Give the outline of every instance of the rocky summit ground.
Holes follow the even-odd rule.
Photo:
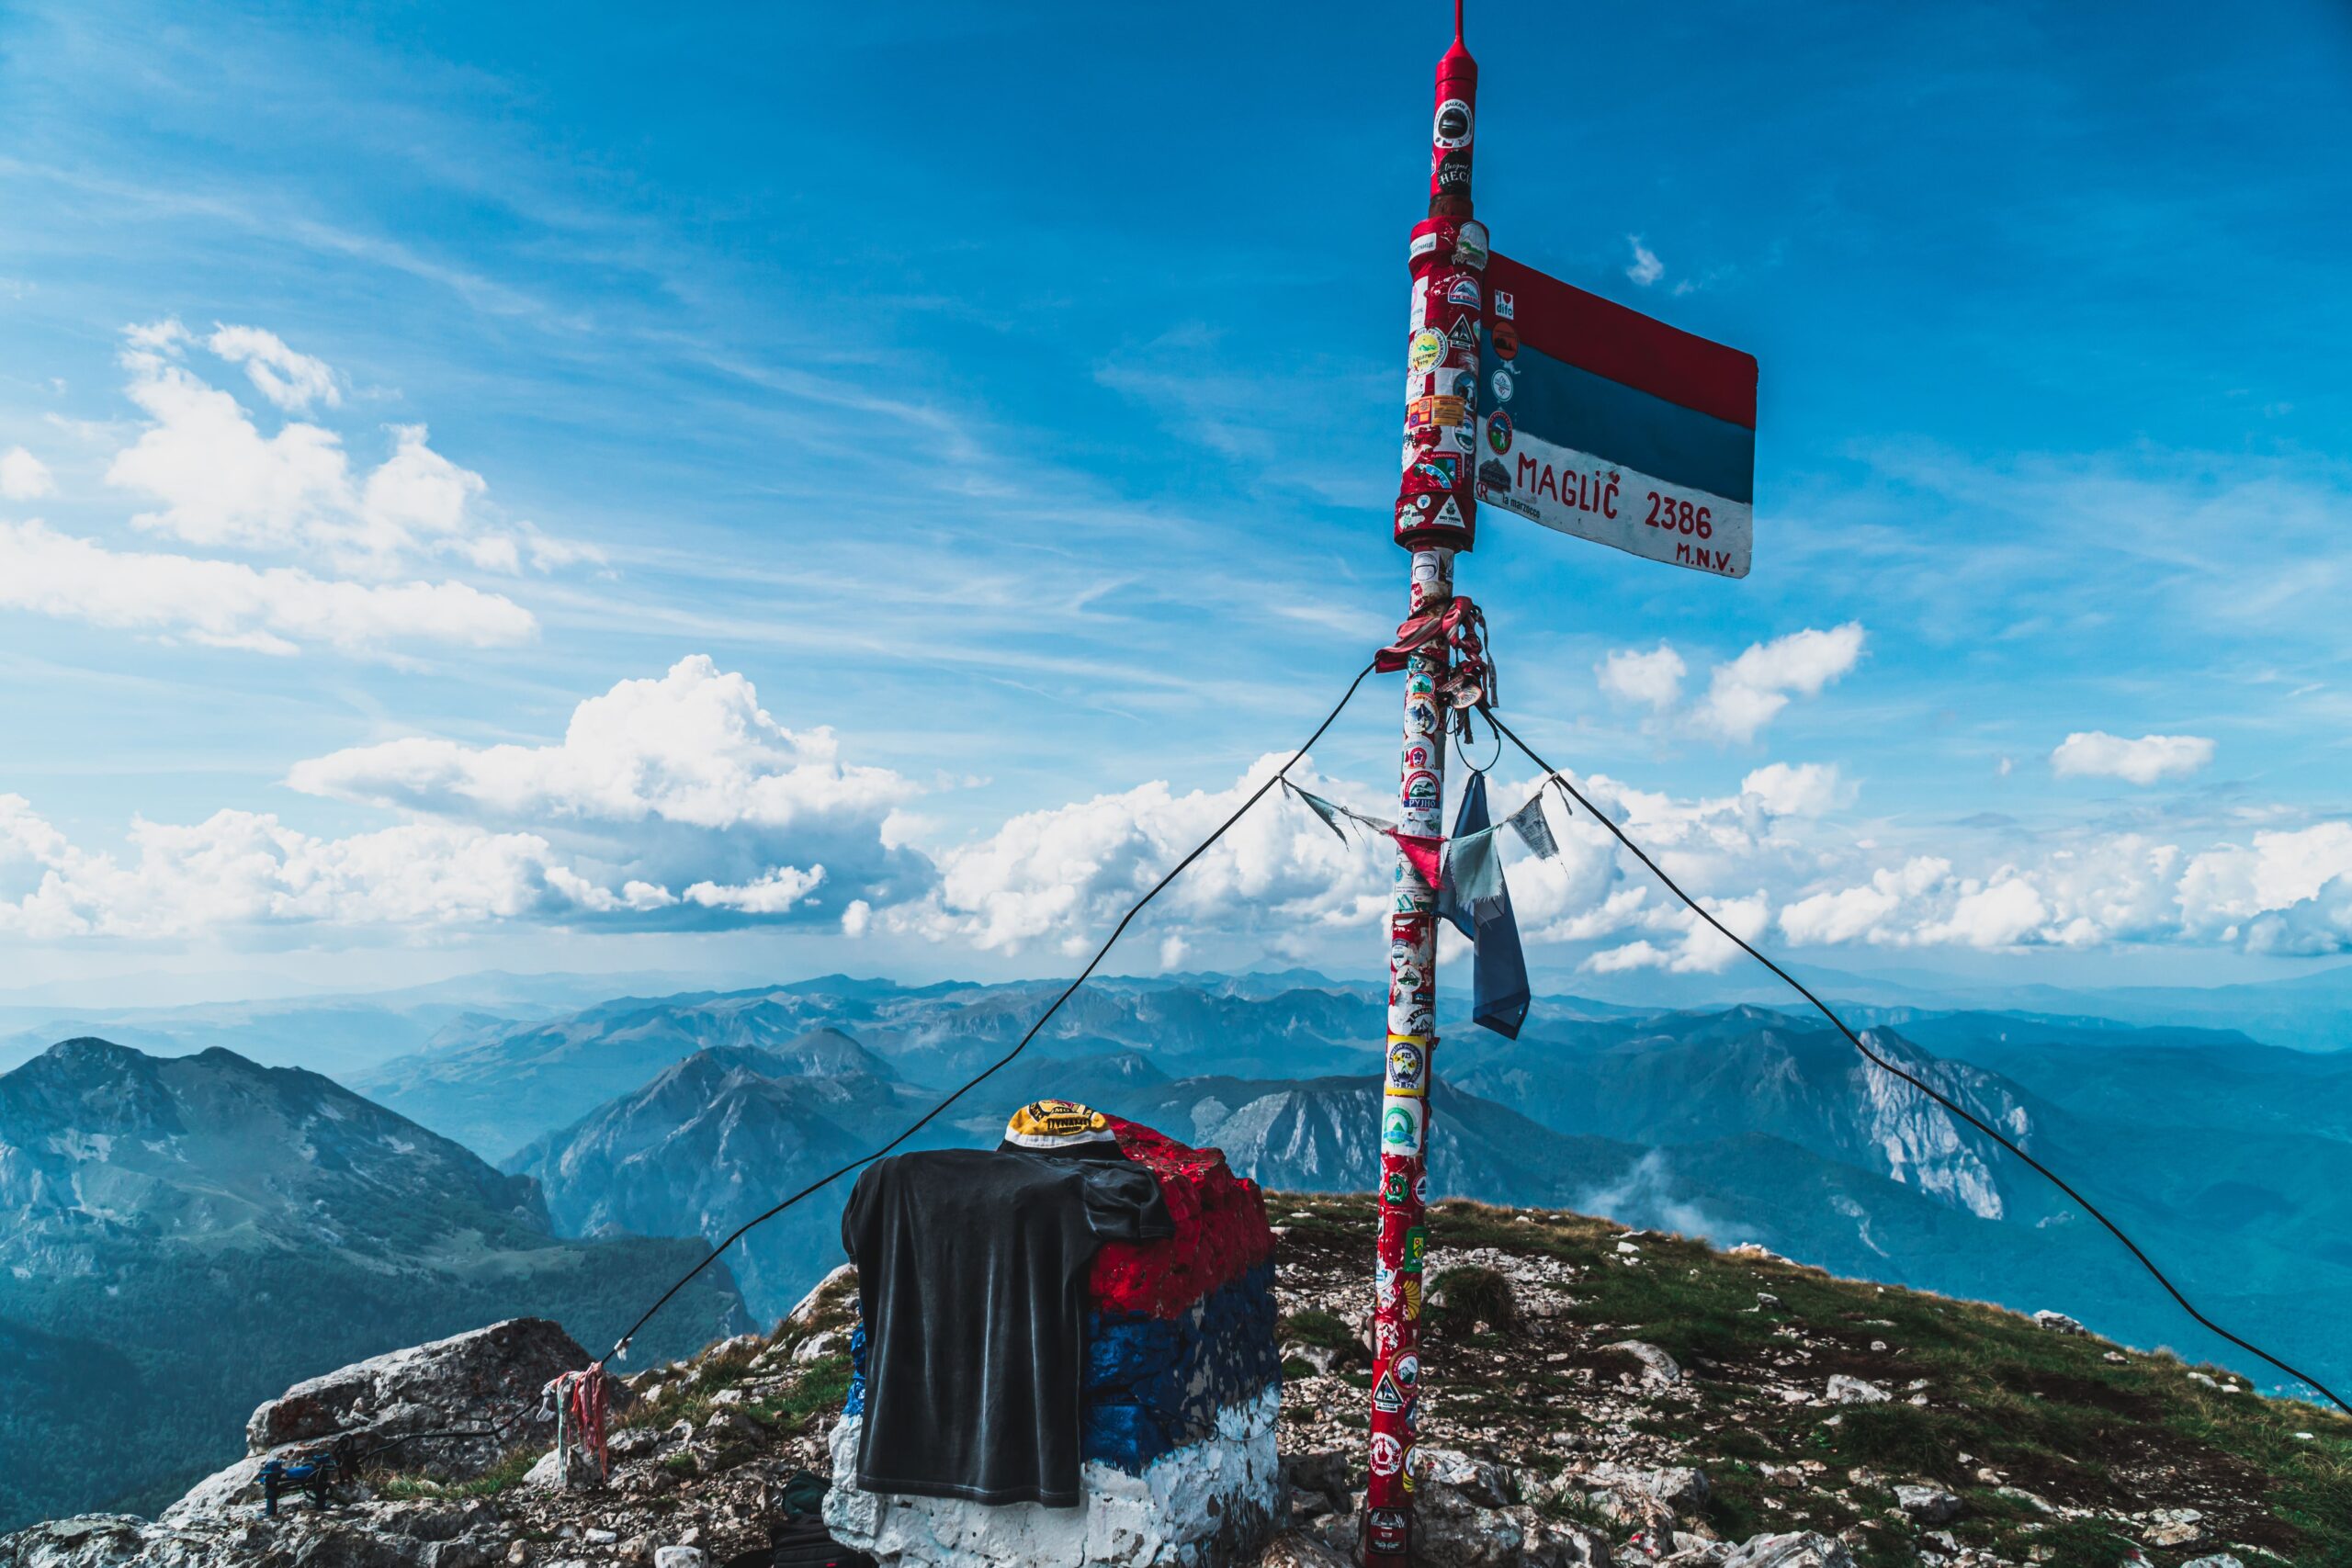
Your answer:
[[[1918,1292],[1840,1280],[1749,1249],[1729,1251],[1557,1212],[1444,1203],[1432,1218],[1418,1556],[1437,1568],[1514,1568],[1521,1563],[1731,1568],[2147,1564],[2159,1568],[2352,1563],[2352,1424],[2303,1404],[2262,1398],[2227,1373],[2115,1346],[2073,1327]],[[0,1568],[305,1568],[313,1563],[458,1568],[729,1564],[760,1554],[796,1495],[795,1474],[826,1470],[823,1438],[847,1388],[846,1335],[854,1284],[844,1270],[767,1336],[745,1336],[629,1379],[633,1403],[617,1419],[608,1485],[555,1487],[543,1433],[462,1479],[377,1471],[342,1487],[324,1512],[300,1502],[266,1522],[251,1499],[173,1510],[162,1523],[106,1515],[51,1522],[0,1541]],[[1269,1568],[1336,1568],[1354,1541],[1367,1394],[1368,1201],[1274,1195],[1286,1371],[1283,1428],[1291,1527],[1268,1553]]]

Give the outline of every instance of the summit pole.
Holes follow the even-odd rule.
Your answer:
[[[1455,39],[1437,68],[1428,215],[1413,231],[1408,252],[1411,279],[1405,440],[1393,537],[1410,553],[1408,615],[1441,612],[1453,597],[1454,558],[1473,546],[1481,288],[1487,255],[1485,229],[1472,220],[1471,176],[1477,67],[1462,42],[1461,0],[1455,0]],[[1430,1086],[1434,1076],[1437,889],[1400,846],[1388,924],[1387,1043],[1380,1129],[1381,1178],[1374,1303],[1374,1362],[1363,1545],[1364,1568],[1407,1568],[1410,1551],[1413,1461],[1422,1377],[1419,1355]],[[1407,668],[1398,797],[1401,833],[1433,842],[1442,836],[1449,649],[1441,637],[1412,656]]]

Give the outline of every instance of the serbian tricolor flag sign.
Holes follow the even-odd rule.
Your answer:
[[[1487,386],[1476,474],[1478,500],[1555,529],[1661,561],[1737,579],[1750,568],[1757,361],[1745,353],[1691,335],[1495,254],[1487,270]]]

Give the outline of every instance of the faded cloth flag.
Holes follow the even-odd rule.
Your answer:
[[[1500,869],[1488,818],[1484,774],[1473,773],[1465,784],[1454,826],[1454,847],[1476,834],[1485,855],[1492,858],[1492,897],[1465,897],[1454,874],[1448,874],[1441,887],[1437,911],[1474,942],[1474,1021],[1515,1040],[1527,1014],[1532,1000],[1520,937]]]

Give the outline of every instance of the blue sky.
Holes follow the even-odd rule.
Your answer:
[[[1053,970],[1216,818],[1244,774],[1301,737],[1402,607],[1404,559],[1386,539],[1405,276],[1442,6],[788,7],[673,16],[587,7],[134,7],[0,6],[0,984],[159,974],[172,986],[391,982],[478,965],[988,974]],[[1623,808],[1761,938],[1820,963],[2048,978],[2222,979],[2294,972],[2352,946],[2347,360],[2352,22],[2340,6],[1572,8],[1472,0],[1468,39],[1482,65],[1479,213],[1514,257],[1756,354],[1763,364],[1754,576],[1734,584],[1639,561],[1494,515],[1458,581],[1490,610],[1513,723]],[[1128,965],[1378,961],[1379,857],[1271,807],[1143,937]],[[1512,867],[1540,965],[1622,982],[1724,963],[1599,845],[1570,824],[1566,856]],[[1316,753],[1315,777],[1369,807],[1391,776],[1394,692],[1381,688]]]

